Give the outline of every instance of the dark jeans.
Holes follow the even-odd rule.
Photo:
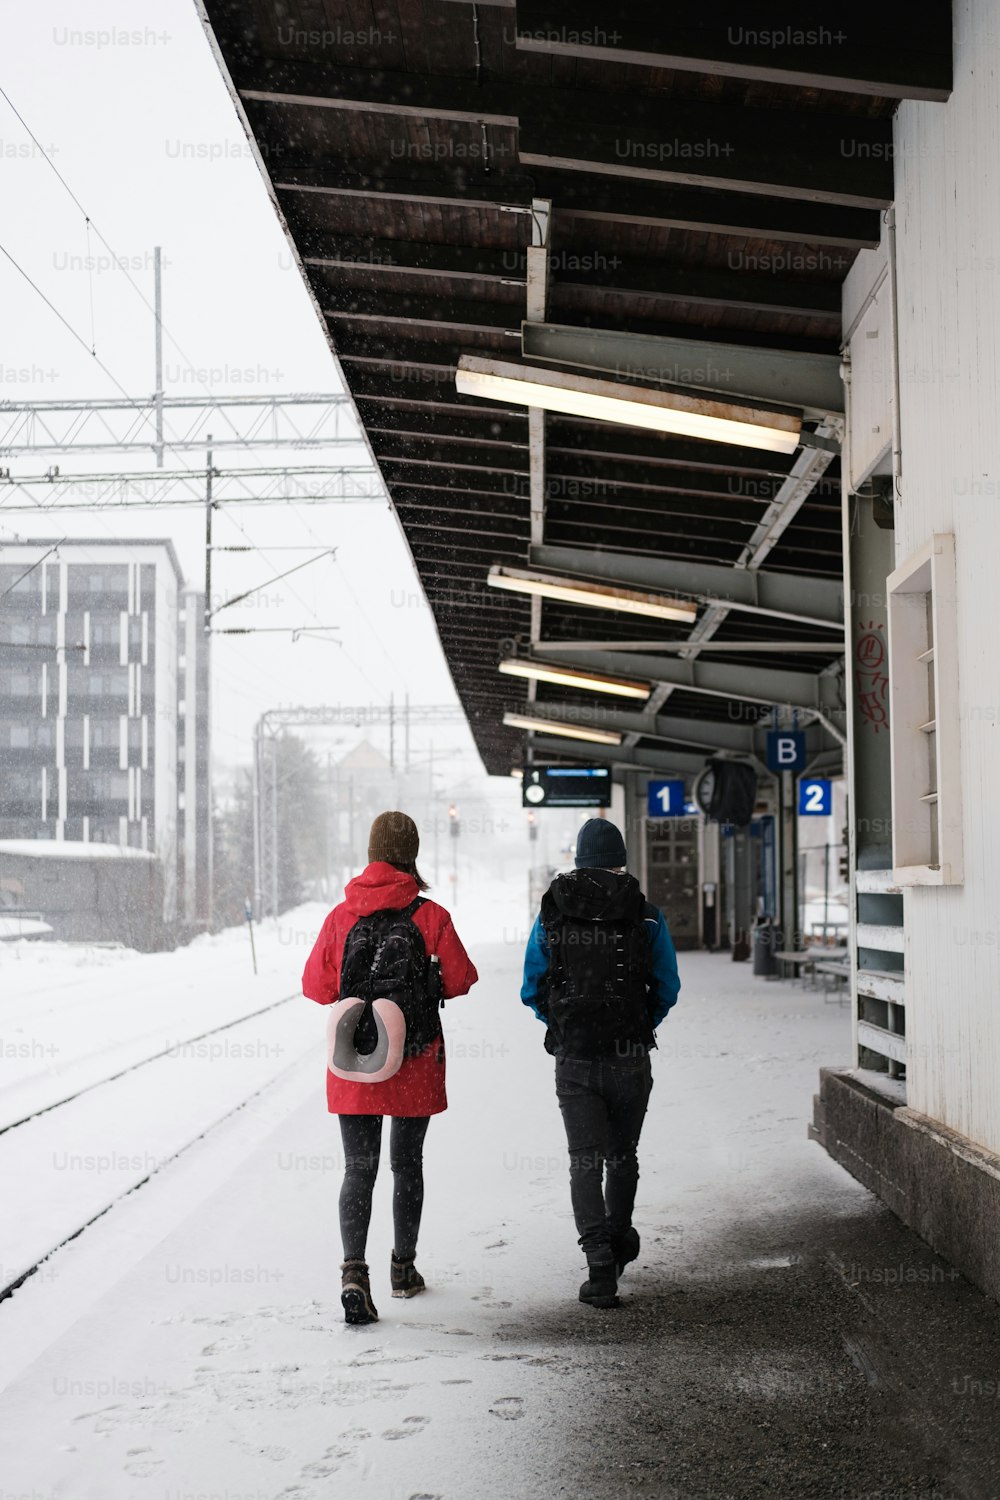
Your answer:
[[[340,1122],[345,1158],[345,1174],[339,1200],[339,1213],[345,1260],[364,1259],[372,1205],[372,1196],[380,1159],[383,1116],[378,1115],[340,1115]],[[392,1117],[390,1134],[390,1164],[394,1179],[393,1204],[394,1248],[398,1259],[409,1259],[415,1255],[424,1194],[422,1155],[429,1117]]]
[[[556,1057],[556,1091],[565,1126],[569,1150],[571,1197],[579,1240],[589,1262],[606,1263],[614,1260],[613,1241],[630,1226],[638,1180],[637,1148],[652,1086],[651,1064],[647,1054],[630,1057],[604,1057],[591,1060],[571,1057]]]

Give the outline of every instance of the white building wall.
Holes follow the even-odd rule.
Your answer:
[[[897,257],[902,475],[895,534],[898,564],[937,531],[954,531],[956,551],[962,795],[964,803],[965,880],[963,887],[911,888],[906,895],[907,1103],[994,1151],[1000,1151],[1000,625],[1000,9],[994,0],[955,0],[955,89],[948,104],[903,103],[895,120]]]

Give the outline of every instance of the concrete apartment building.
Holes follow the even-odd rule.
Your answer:
[[[115,938],[152,947],[207,919],[210,870],[208,663],[201,626],[203,596],[188,593],[170,541],[38,539],[5,545],[0,556],[0,886],[7,904],[39,909],[58,936]]]

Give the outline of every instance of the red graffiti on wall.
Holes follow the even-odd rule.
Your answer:
[[[889,726],[888,703],[889,680],[884,670],[886,655],[883,625],[870,621],[861,630],[854,651],[854,676],[859,712],[864,723],[878,733]]]

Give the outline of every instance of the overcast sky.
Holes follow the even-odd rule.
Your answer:
[[[6,103],[0,98],[0,161],[4,178],[1,243],[108,368],[110,380],[7,259],[0,255],[0,401],[119,396],[148,396],[155,385],[152,316],[124,275],[107,264],[106,253],[44,157],[48,154],[96,226],[152,302],[154,245],[163,247],[166,385],[168,394],[333,392],[343,387],[191,0],[45,0],[7,13],[0,84],[42,145],[39,153]],[[336,562],[320,561],[219,623],[261,625],[340,624],[343,647],[277,635],[215,639],[214,729],[217,758],[226,763],[249,760],[252,726],[260,711],[278,704],[385,703],[390,692],[424,703],[455,701],[450,677],[395,519],[384,500],[367,506],[237,507],[218,513],[216,540],[235,545],[252,539],[267,555],[218,554],[212,594],[236,594],[309,556],[276,549],[302,544],[337,548]],[[0,540],[46,535],[172,536],[188,580],[201,586],[204,575],[204,519],[197,509],[5,518],[0,503]],[[82,454],[59,462],[63,473],[152,468],[153,459]],[[296,456],[309,462],[364,463],[368,455],[358,447]],[[234,465],[291,461],[260,450],[216,460]],[[8,461],[15,476],[44,471],[54,459]],[[197,454],[167,454],[167,467],[198,466]],[[448,730],[448,745],[472,747],[467,729]]]

